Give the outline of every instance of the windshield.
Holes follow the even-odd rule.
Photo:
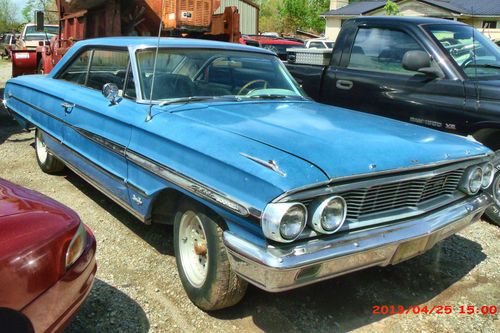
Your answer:
[[[201,97],[238,96],[236,97],[285,96],[291,98],[304,96],[300,88],[285,68],[279,59],[271,55],[247,52],[217,50],[191,49],[159,49],[155,79],[153,90],[153,100],[160,101],[179,98],[194,97]],[[143,100],[149,100],[151,91],[153,73],[155,49],[138,50],[137,59]]]
[[[497,78],[500,74],[500,49],[491,41],[478,31],[469,26],[453,24],[445,24],[443,25],[430,25],[425,27],[436,39],[456,63],[457,65],[461,67],[467,76],[471,78],[480,78],[482,79],[490,77]]]
[[[57,26],[49,26],[45,25],[44,28],[44,32],[47,33],[47,34],[49,38],[59,33],[59,27]],[[42,32],[37,32],[36,30],[36,26],[32,25],[26,27],[25,36],[37,34],[41,34],[46,35]]]

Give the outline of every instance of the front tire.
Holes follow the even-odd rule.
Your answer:
[[[184,202],[175,216],[174,231],[174,248],[179,275],[184,288],[191,301],[202,310],[209,311],[225,308],[237,304],[243,297],[247,288],[247,282],[242,279],[231,269],[227,254],[222,238],[223,230],[220,223],[205,208],[200,205],[189,202]]]
[[[35,144],[36,156],[37,162],[42,171],[49,174],[55,174],[60,172],[65,168],[64,164],[53,155],[49,151],[45,143],[43,136],[43,131],[39,129],[36,129],[35,138]]]
[[[496,225],[500,226],[500,170],[498,170],[494,180],[492,184],[486,191],[489,195],[491,195],[494,200],[495,204],[488,208],[485,213],[489,220]]]

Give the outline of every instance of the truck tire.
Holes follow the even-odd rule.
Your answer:
[[[496,225],[500,226],[500,150],[496,150],[495,155],[496,157],[494,163],[497,170],[494,180],[492,184],[486,191],[487,193],[491,195],[495,202],[496,203],[486,210],[485,214],[490,221]]]
[[[36,129],[35,138],[35,146],[36,156],[37,162],[42,171],[49,174],[55,174],[61,172],[66,166],[52,154],[48,150],[44,141],[43,135],[43,131],[39,129]]]
[[[223,230],[219,221],[202,206],[186,200],[181,205],[176,214],[174,224],[174,248],[179,275],[184,288],[189,298],[196,306],[205,311],[211,311],[229,307],[238,303],[243,297],[247,288],[247,282],[242,279],[231,269],[226,250],[222,238]]]

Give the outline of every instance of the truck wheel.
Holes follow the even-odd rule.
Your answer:
[[[243,297],[247,288],[247,283],[232,271],[222,239],[223,230],[220,225],[205,208],[197,204],[189,202],[184,202],[176,214],[174,225],[174,247],[177,267],[181,281],[186,292],[191,301],[202,310],[209,311],[225,308],[237,304]]]
[[[39,129],[36,129],[35,140],[35,144],[36,156],[39,167],[46,173],[50,174],[54,174],[60,172],[65,168],[64,164],[53,155],[49,152],[44,141],[43,135],[43,131]]]

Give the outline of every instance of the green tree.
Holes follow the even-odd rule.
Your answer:
[[[260,5],[259,22],[259,31],[270,31],[283,32],[283,22],[281,14],[281,0],[267,0],[265,1],[261,1]]]
[[[384,9],[386,13],[386,15],[391,16],[399,15],[399,9],[398,5],[394,2],[390,0],[387,0],[386,5],[385,3]]]
[[[22,10],[22,14],[26,22],[34,22],[34,15],[35,11],[39,11],[40,10],[44,11],[45,15],[45,23],[57,23],[58,19],[57,6],[55,0],[27,0],[26,4]]]
[[[0,32],[12,31],[12,30],[17,28],[19,24],[17,21],[18,11],[19,9],[15,3],[11,0],[0,0]]]

